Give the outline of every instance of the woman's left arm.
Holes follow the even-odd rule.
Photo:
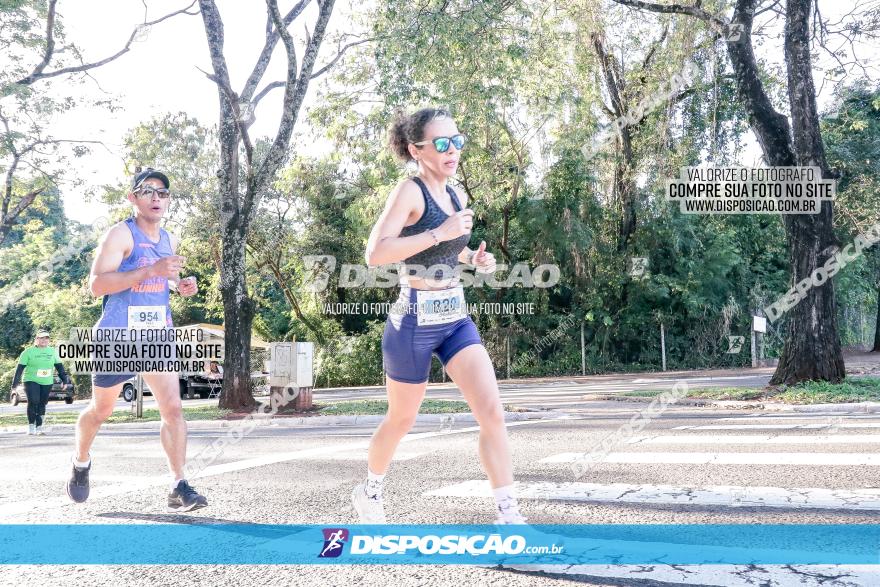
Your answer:
[[[71,381],[69,375],[67,374],[58,354],[57,349],[54,352],[54,365],[62,381],[66,385],[70,385]]]

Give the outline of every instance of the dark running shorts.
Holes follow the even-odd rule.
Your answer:
[[[384,369],[388,377],[395,381],[418,384],[428,382],[432,356],[436,354],[445,367],[454,355],[467,346],[482,343],[475,324],[469,315],[446,324],[428,324],[418,325],[418,318],[413,309],[417,301],[417,290],[403,287],[397,303],[401,306],[409,305],[414,306],[403,313],[390,312],[387,319],[382,341],[383,361]]]

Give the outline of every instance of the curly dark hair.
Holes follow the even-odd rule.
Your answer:
[[[402,112],[396,115],[388,133],[388,143],[391,150],[400,160],[407,162],[412,159],[408,149],[409,144],[424,140],[424,129],[434,119],[452,116],[448,110],[441,108],[424,108],[408,115]]]

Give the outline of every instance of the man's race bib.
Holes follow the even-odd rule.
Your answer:
[[[49,369],[38,369],[36,372],[36,376],[39,377],[47,377],[51,376],[53,370]]]
[[[450,289],[437,291],[421,290],[417,291],[417,325],[423,325],[442,324],[456,321],[466,316],[464,295],[462,286]]]
[[[128,329],[145,329],[162,328],[166,327],[166,307],[161,306],[128,306]]]

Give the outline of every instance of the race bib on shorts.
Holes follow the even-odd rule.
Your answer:
[[[466,316],[464,295],[462,286],[450,289],[437,291],[419,290],[417,294],[417,325],[443,324],[456,321]]]
[[[128,311],[128,329],[147,329],[162,328],[166,327],[166,310],[165,306],[129,306]]]
[[[37,370],[36,371],[36,376],[39,377],[47,377],[51,376],[53,370],[49,369],[39,369]]]

